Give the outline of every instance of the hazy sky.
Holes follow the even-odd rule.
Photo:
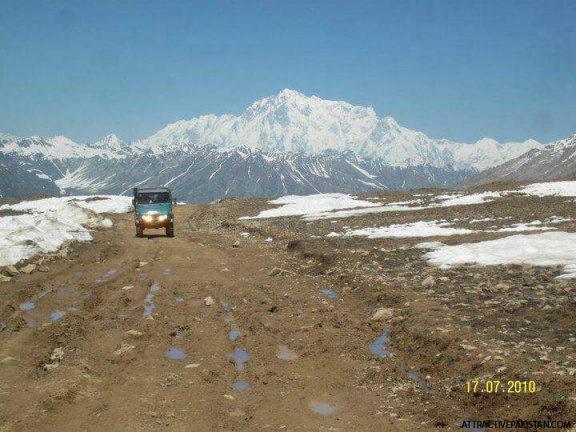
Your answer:
[[[127,140],[144,137],[171,122],[209,113],[239,113],[252,102],[289,87],[306,94],[373,107],[380,116],[390,115],[406,127],[422,131],[432,137],[474,142],[485,135],[503,141],[518,141],[532,137],[546,143],[576,133],[576,1],[511,1],[345,1],[181,1],[4,1],[0,2],[0,131],[20,135],[65,135],[77,141],[91,141],[112,132]]]

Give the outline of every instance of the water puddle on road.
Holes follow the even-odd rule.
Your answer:
[[[103,277],[103,278],[107,278],[117,273],[117,271],[115,270],[110,270],[104,274]]]
[[[382,335],[373,342],[368,345],[369,348],[372,353],[373,354],[379,357],[386,357],[390,355],[389,346],[390,339],[387,330],[383,328]],[[403,373],[411,379],[417,382],[420,387],[428,394],[433,394],[433,390],[429,388],[427,382],[415,373],[409,371],[402,365],[398,362],[394,361],[395,366]]]
[[[228,333],[228,337],[229,341],[233,342],[234,341],[239,337],[241,336],[241,332],[239,330],[235,329],[236,330],[232,330]]]
[[[179,361],[184,359],[187,357],[183,350],[181,348],[173,347],[164,353],[164,357],[173,360]]]
[[[50,316],[50,321],[54,323],[55,322],[56,322],[67,314],[63,311],[54,311]]]
[[[155,292],[159,290],[160,288],[160,287],[157,283],[153,283],[150,288],[151,293],[152,292]]]
[[[232,308],[229,304],[222,301],[220,301],[220,304],[222,308],[225,312],[228,312],[232,310]]]
[[[335,291],[328,289],[321,289],[320,292],[328,296],[329,298],[334,299],[338,297],[338,293],[335,292]]]
[[[36,305],[34,302],[27,302],[19,305],[19,307],[22,311],[26,311],[35,309]]]
[[[236,347],[232,353],[227,353],[226,356],[234,359],[236,368],[238,371],[242,371],[246,368],[245,367],[244,363],[250,360],[250,357],[248,353],[244,350],[237,347]]]
[[[185,301],[185,298],[183,297],[177,297],[175,300],[176,303],[180,303]]]
[[[157,308],[153,301],[154,295],[155,294],[149,293],[144,300],[144,304],[143,307],[144,309],[143,318],[147,318],[150,317],[153,310]]]
[[[309,403],[309,408],[314,412],[323,415],[329,415],[334,414],[337,410],[337,409],[335,405],[324,402],[318,401],[313,401]]]
[[[383,328],[382,335],[369,345],[369,348],[372,353],[380,357],[385,357],[389,355],[388,347],[387,345],[390,341],[387,330]]]
[[[291,361],[295,360],[299,358],[299,355],[295,352],[289,349],[288,346],[284,345],[278,345],[276,352],[276,357],[281,360],[287,361]]]
[[[250,384],[246,381],[236,381],[231,386],[233,390],[240,391],[244,391],[251,390],[252,388]]]

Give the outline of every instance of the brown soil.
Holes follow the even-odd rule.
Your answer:
[[[464,267],[441,271],[421,260],[423,250],[410,248],[423,239],[325,238],[330,231],[342,231],[344,226],[369,226],[437,219],[511,217],[513,223],[555,216],[574,217],[573,205],[564,198],[531,198],[511,196],[492,203],[415,212],[389,213],[309,223],[298,218],[240,221],[236,219],[268,207],[265,200],[228,200],[212,205],[177,206],[176,237],[135,238],[130,215],[116,216],[114,229],[95,233],[95,243],[76,245],[69,257],[50,263],[50,272],[21,275],[0,286],[0,321],[7,326],[0,334],[0,430],[242,430],[251,429],[320,430],[415,430],[456,429],[461,419],[575,419],[575,284],[555,279],[557,269],[522,266]],[[467,394],[465,381],[477,377],[505,380],[533,379],[539,390],[533,394]],[[390,333],[389,356],[377,357],[368,347],[385,329]],[[458,243],[503,236],[482,234],[424,239]],[[380,307],[393,308],[393,317],[376,323],[367,319]],[[237,347],[251,356],[240,371],[229,354]],[[163,355],[172,348],[181,348],[187,358],[173,361]],[[314,403],[326,403],[333,412],[324,416],[311,410]],[[412,198],[408,193],[381,195],[393,202]],[[230,387],[237,381],[247,381],[252,389],[241,392]],[[153,293],[151,317],[145,318],[146,297]],[[575,221],[555,225],[561,230],[576,231]],[[51,324],[51,313],[64,310],[67,314]],[[408,375],[409,371],[424,380],[433,393]],[[21,311],[20,304],[35,301],[36,309]],[[331,289],[339,295],[332,299],[319,290]],[[275,266],[287,271],[275,276],[268,275]],[[231,342],[227,335],[234,329],[241,335]],[[203,300],[210,295],[216,303],[208,307]],[[57,347],[62,349],[63,358],[54,360]],[[431,275],[434,286],[421,284]],[[284,361],[276,355],[289,352]]]

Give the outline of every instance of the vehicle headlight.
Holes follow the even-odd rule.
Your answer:
[[[153,216],[149,215],[144,215],[143,214],[142,219],[147,222],[151,222],[153,220]]]
[[[168,216],[169,215],[160,215],[158,218],[159,221],[163,221],[167,220]]]

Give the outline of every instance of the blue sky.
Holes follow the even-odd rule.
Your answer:
[[[145,137],[171,122],[209,113],[239,113],[254,101],[288,87],[310,95],[373,107],[380,116],[392,115],[401,125],[426,132],[429,136],[471,142],[487,135],[501,141],[518,141],[531,137],[546,142],[576,133],[576,1],[542,1],[354,1],[154,1],[3,1],[0,9],[0,131],[20,135],[65,135],[77,141],[91,141],[112,132],[127,140]]]

